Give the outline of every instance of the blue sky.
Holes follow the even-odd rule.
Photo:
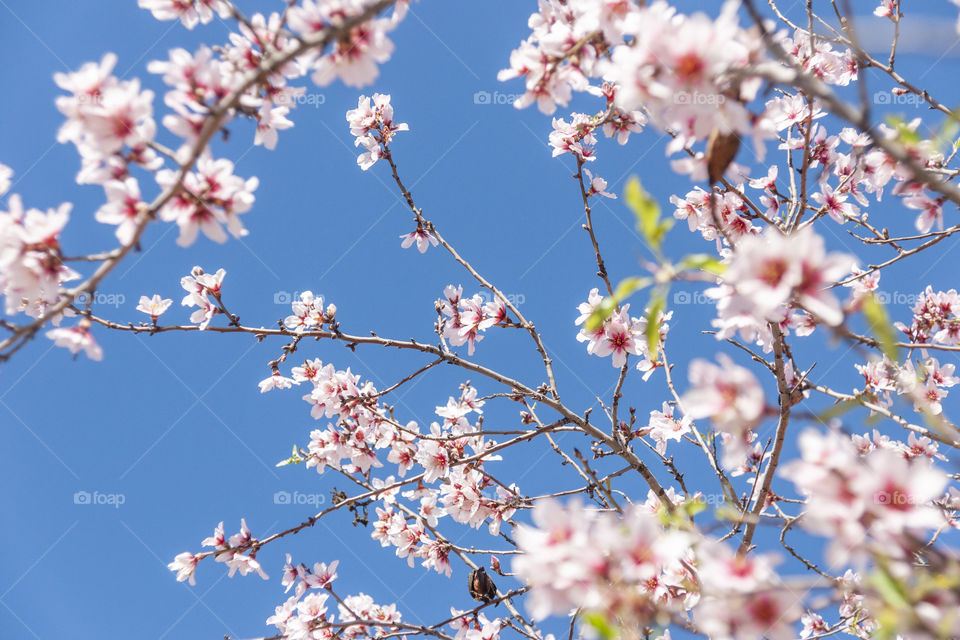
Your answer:
[[[307,563],[340,559],[338,594],[365,592],[381,602],[398,602],[406,620],[429,622],[454,607],[470,608],[464,566],[455,566],[452,582],[396,558],[341,514],[259,555],[272,581],[252,577],[227,579],[221,565],[201,564],[196,588],[177,583],[165,566],[179,551],[194,550],[222,519],[231,534],[244,516],[258,538],[301,521],[316,510],[273,503],[275,491],[328,496],[333,487],[349,490],[348,482],[297,467],[273,468],[316,424],[297,390],[259,395],[257,386],[284,343],[237,336],[190,334],[147,337],[96,331],[106,357],[101,363],[76,358],[39,337],[0,370],[0,479],[6,543],[0,546],[0,638],[108,637],[179,638],[250,637],[269,633],[263,621],[285,597],[279,583],[284,551]],[[552,159],[546,141],[551,122],[535,109],[518,111],[503,103],[520,85],[495,81],[511,50],[528,32],[526,20],[536,3],[512,0],[472,3],[420,1],[392,37],[398,50],[366,92],[392,93],[397,119],[411,126],[395,140],[394,151],[402,175],[424,213],[481,272],[518,301],[545,336],[567,404],[585,410],[611,392],[617,376],[608,359],[591,358],[575,339],[576,306],[598,285],[570,157]],[[414,228],[383,163],[361,173],[344,117],[361,91],[337,85],[307,88],[321,104],[301,106],[274,153],[253,145],[249,122],[232,122],[229,143],[217,142],[214,153],[234,160],[238,176],[259,176],[256,207],[243,219],[251,235],[219,246],[202,238],[186,250],[175,245],[176,228],[158,223],[146,231],[142,250],[119,267],[103,285],[98,314],[120,321],[139,321],[136,303],[141,294],[182,298],[179,279],[195,266],[227,269],[223,299],[245,324],[270,326],[288,313],[287,294],[309,289],[336,303],[344,331],[429,340],[436,300],[445,285],[463,283],[468,294],[477,289],[442,251],[401,250],[398,236]],[[0,75],[7,97],[0,105],[0,161],[12,167],[25,205],[46,209],[70,200],[74,213],[61,241],[71,255],[114,247],[113,228],[92,221],[103,190],[73,182],[80,161],[72,148],[54,141],[62,119],[52,103],[58,91],[51,77],[113,51],[119,55],[118,75],[139,77],[160,96],[164,88],[144,67],[174,47],[226,41],[227,26],[218,21],[189,33],[177,23],[159,23],[129,0],[91,2],[0,0],[0,38],[7,54]],[[624,148],[603,140],[592,170],[607,178],[616,194],[635,173],[669,213],[668,197],[691,189],[689,182],[669,171],[662,135],[650,128]],[[297,354],[348,367],[383,388],[428,361],[420,356],[305,342]],[[598,238],[613,280],[638,273],[636,258],[645,253],[628,211],[616,200],[595,205]],[[577,478],[548,451],[532,445],[503,460],[501,474],[531,494],[574,485]],[[712,357],[719,344],[704,334],[714,313],[709,305],[675,305],[669,349],[682,385],[684,364],[694,357]],[[931,254],[885,273],[881,288],[907,296],[929,281],[936,288],[956,287],[952,238]],[[959,66],[947,40],[930,44],[931,52],[901,56],[899,71],[934,87],[943,102],[957,104]],[[444,366],[394,396],[398,414],[426,425],[466,376]],[[489,332],[476,357],[536,386],[542,378],[536,355],[519,334]],[[845,347],[815,336],[807,340],[804,362],[818,361],[817,378],[847,391],[860,383]],[[636,375],[627,381],[625,401],[645,416],[668,397],[661,371],[645,384]],[[869,211],[875,226],[912,230],[913,216],[889,197]],[[668,254],[675,257],[711,248],[682,225],[669,234]],[[487,424],[515,425],[515,406],[488,404]],[[78,491],[122,496],[123,505],[75,505]],[[691,487],[704,475],[701,463],[678,450]],[[852,246],[841,228],[821,229],[833,247]],[[945,2],[929,9],[945,24],[955,19],[955,8]],[[184,323],[190,312],[175,304],[165,318]],[[281,2],[243,3],[243,9],[271,10]],[[482,395],[502,390],[473,377]],[[485,535],[466,534],[460,541],[491,544]],[[899,110],[909,117],[928,113],[907,104]],[[849,428],[863,432],[862,415],[853,414]],[[477,92],[491,93],[490,104],[477,103]],[[586,440],[568,436],[568,444],[587,448]],[[891,307],[893,317],[906,319],[906,308]]]

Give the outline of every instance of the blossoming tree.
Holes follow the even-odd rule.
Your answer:
[[[258,180],[212,152],[211,142],[229,123],[249,121],[254,143],[273,150],[288,128],[307,83],[374,86],[410,7],[405,0],[288,0],[276,13],[245,15],[227,0],[138,0],[157,20],[178,20],[189,30],[219,18],[236,26],[225,44],[173,51],[146,67],[168,87],[158,128],[156,96],[137,80],[119,78],[114,54],[53,78],[62,90],[60,142],[74,144],[81,160],[77,183],[103,186],[103,204],[92,216],[115,229],[117,247],[77,258],[59,243],[72,206],[40,211],[11,194],[0,217],[0,279],[6,315],[0,322],[0,360],[7,361],[32,339],[44,339],[110,366],[96,335],[109,331],[143,335],[202,331],[209,340],[236,333],[274,346],[259,392],[297,394],[317,424],[281,463],[291,472],[334,475],[350,485],[330,506],[268,534],[216,525],[213,534],[169,562],[178,581],[204,580],[221,562],[230,576],[273,573],[260,556],[338,511],[353,511],[372,539],[408,562],[447,575],[466,572],[476,606],[428,623],[411,623],[401,607],[338,588],[339,559],[285,557],[277,605],[264,610],[275,637],[294,640],[425,635],[447,640],[494,640],[504,634],[537,639],[578,632],[612,637],[815,638],[830,636],[937,638],[960,637],[960,558],[950,545],[960,506],[955,465],[960,431],[945,413],[943,400],[958,380],[951,355],[960,349],[960,294],[921,285],[907,322],[893,322],[875,293],[886,268],[938,250],[960,227],[949,220],[959,202],[955,111],[896,68],[901,2],[884,0],[873,13],[896,27],[888,58],[878,59],[862,47],[846,2],[807,2],[801,23],[772,1],[724,2],[713,15],[681,13],[662,0],[541,0],[499,80],[523,88],[514,106],[553,115],[576,99],[590,109],[553,118],[548,146],[577,166],[570,195],[581,203],[598,281],[571,316],[569,339],[585,343],[585,357],[609,358],[614,385],[595,411],[567,401],[533,309],[522,308],[484,273],[484,263],[461,253],[411,194],[394,140],[418,135],[388,94],[361,95],[345,116],[361,170],[387,174],[413,216],[396,249],[446,253],[451,273],[424,338],[380,336],[341,318],[352,302],[301,292],[275,324],[245,325],[236,314],[225,269],[195,269],[181,280],[190,317],[174,320],[173,300],[151,291],[123,318],[98,310],[94,294],[137,249],[145,228],[176,223],[180,246],[247,235],[241,216],[256,216]],[[604,144],[628,145],[651,130],[665,134],[672,169],[689,179],[690,191],[670,197],[672,216],[633,178],[621,193],[650,254],[627,278],[609,275],[591,211],[599,198],[618,198],[594,166]],[[671,365],[671,288],[699,282],[716,305],[699,325],[729,349],[681,368]],[[540,496],[526,491],[500,462],[509,449],[538,442],[577,483]],[[408,373],[385,385],[313,354],[316,340],[394,352],[409,363]],[[463,374],[458,395],[438,392],[434,421],[422,425],[388,403],[392,394],[444,364]],[[541,365],[532,379],[484,362],[484,340],[517,333]],[[895,96],[910,95],[930,106],[927,120],[876,119],[862,82],[867,75]],[[860,389],[835,388],[819,378],[815,363],[826,356],[863,376]],[[867,215],[886,192],[910,217],[907,225]],[[702,253],[675,251],[674,219],[702,238]],[[464,527],[487,531],[490,549],[457,543]],[[826,355],[807,340],[813,333],[850,348]],[[855,250],[828,249],[826,238],[839,233],[856,241]],[[510,424],[484,422],[484,410],[506,405]],[[683,468],[707,469],[703,486],[688,486]],[[791,539],[801,529],[823,546],[799,548]],[[10,190],[12,170],[0,165],[0,194]],[[582,450],[558,441],[566,432],[579,434]],[[643,415],[638,389],[660,408]]]

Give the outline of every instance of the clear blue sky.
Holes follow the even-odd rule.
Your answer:
[[[455,565],[452,581],[401,561],[339,515],[259,555],[271,582],[254,577],[227,579],[222,565],[202,562],[194,589],[176,582],[166,566],[179,551],[196,550],[220,520],[232,534],[243,516],[258,538],[300,522],[315,509],[273,504],[277,490],[324,495],[349,483],[297,467],[273,468],[295,444],[305,445],[315,424],[297,390],[259,395],[257,387],[283,342],[204,334],[137,336],[96,331],[106,359],[96,364],[38,338],[0,371],[0,473],[4,542],[0,547],[0,638],[108,637],[163,638],[240,638],[272,633],[263,622],[285,598],[279,583],[285,550],[304,562],[340,560],[338,593],[366,592],[380,602],[397,602],[407,620],[431,622],[453,607],[470,608],[464,567]],[[598,285],[570,157],[552,159],[546,141],[551,122],[534,109],[518,111],[504,104],[475,104],[476,91],[516,94],[520,84],[495,81],[512,48],[529,33],[525,23],[536,3],[506,0],[483,3],[424,0],[392,36],[397,50],[376,84],[363,91],[392,93],[397,119],[411,126],[394,143],[395,159],[418,204],[455,246],[506,293],[523,297],[523,310],[539,327],[555,360],[565,401],[583,411],[611,392],[617,376],[608,359],[591,358],[575,339],[576,306]],[[220,246],[202,238],[187,250],[176,246],[174,225],[154,224],[143,237],[143,250],[113,272],[99,293],[124,304],[96,307],[97,313],[121,321],[142,319],[134,309],[140,295],[157,293],[176,300],[165,320],[187,321],[179,281],[194,265],[227,271],[223,298],[244,323],[271,326],[290,309],[274,303],[276,294],[310,289],[337,304],[344,331],[430,340],[434,301],[449,283],[476,289],[440,249],[423,256],[398,244],[412,224],[383,164],[361,173],[343,115],[361,92],[338,85],[307,91],[324,95],[323,105],[299,107],[274,153],[253,145],[249,122],[233,122],[229,144],[217,144],[216,154],[235,160],[238,175],[261,177],[255,208],[243,218],[251,235]],[[174,47],[225,42],[228,28],[218,21],[189,33],[178,23],[159,23],[133,1],[0,0],[0,87],[0,161],[12,167],[25,204],[45,209],[69,200],[75,206],[62,243],[71,255],[114,247],[113,228],[92,221],[103,195],[100,187],[75,185],[79,159],[71,146],[57,144],[54,73],[72,70],[110,50],[118,54],[117,74],[139,77],[160,95],[164,88],[144,67]],[[660,134],[651,128],[622,148],[604,139],[592,168],[619,194],[628,176],[637,173],[669,213],[668,197],[692,186],[669,170]],[[382,389],[427,361],[422,356],[360,348],[355,355],[336,344],[303,343],[298,354],[350,367]],[[628,212],[618,201],[604,201],[595,206],[599,239],[614,281],[637,272],[636,257],[644,252]],[[911,295],[927,281],[942,289],[956,286],[954,239],[947,239],[934,254],[884,274],[881,289]],[[532,446],[504,460],[502,473],[531,494],[577,481],[552,454]],[[465,377],[445,367],[392,398],[399,415],[427,425]],[[712,306],[676,306],[668,348],[680,373],[691,357],[711,356],[719,344],[698,332],[709,328]],[[522,337],[493,330],[479,346],[476,357],[535,385],[541,380],[539,362]],[[947,104],[958,103],[957,58],[905,54],[899,70],[932,86]],[[814,336],[803,362],[819,361],[815,377],[847,390],[862,383],[851,363],[832,367],[848,350]],[[636,375],[626,383],[626,401],[643,417],[668,397],[661,371],[644,385]],[[869,212],[874,225],[911,230],[914,216],[889,196]],[[682,225],[668,237],[670,256],[710,249]],[[77,491],[123,494],[123,506],[74,505]],[[515,425],[515,407],[488,405],[487,424]],[[703,474],[701,460],[675,449],[692,487]],[[834,226],[827,236],[834,248],[843,248],[845,231]],[[943,21],[955,20],[955,8],[932,2]],[[280,2],[242,3],[244,10],[279,8]],[[481,394],[503,390],[474,377]],[[908,317],[903,307],[890,309],[898,320]],[[849,427],[866,430],[858,414]],[[907,104],[904,114],[928,114]],[[470,534],[460,541],[490,541]],[[456,541],[463,530],[446,529]]]

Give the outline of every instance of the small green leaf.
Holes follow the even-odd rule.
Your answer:
[[[903,585],[889,572],[886,567],[881,566],[871,573],[868,579],[871,584],[875,587],[883,600],[888,604],[898,609],[911,609],[908,597]]]
[[[722,275],[726,269],[726,265],[721,262],[717,257],[707,254],[692,254],[685,257],[677,266],[680,269],[692,269],[701,270],[718,275]]]
[[[607,296],[603,300],[594,310],[585,323],[586,330],[591,331],[598,329],[603,323],[614,311],[621,302],[637,291],[642,289],[653,283],[653,279],[648,277],[631,277],[625,279],[619,283],[612,296]]]
[[[657,201],[644,190],[639,179],[634,176],[629,179],[624,192],[624,200],[633,212],[637,220],[637,228],[643,235],[649,244],[655,248],[659,247],[665,234],[673,226],[673,220],[669,218],[661,221],[661,211]]]
[[[903,117],[891,115],[886,117],[887,124],[896,130],[898,141],[904,144],[911,145],[915,145],[920,142],[920,138],[918,134],[910,129]]]
[[[694,499],[683,503],[683,509],[690,518],[707,509],[707,503],[702,499]]]
[[[659,341],[660,316],[666,305],[666,292],[662,289],[658,288],[653,291],[647,313],[647,321],[645,332],[647,342],[648,350],[651,360],[655,360]]]
[[[586,623],[595,630],[605,640],[614,640],[618,635],[615,627],[609,623],[605,617],[600,612],[587,612],[582,616]]]
[[[739,521],[741,518],[741,512],[736,508],[729,504],[725,503],[716,509],[714,516],[717,520],[725,520],[733,522]]]
[[[864,299],[862,308],[870,329],[880,344],[881,349],[888,359],[895,363],[899,363],[899,351],[896,345],[895,333],[883,304],[877,300],[875,296],[871,295]]]
[[[291,464],[299,464],[305,460],[300,456],[298,448],[295,444],[292,450],[292,455],[287,459],[276,463],[275,467],[279,467],[284,466]]]

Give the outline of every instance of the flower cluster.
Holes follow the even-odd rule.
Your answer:
[[[138,0],[139,7],[151,11],[155,19],[162,21],[179,19],[187,29],[192,29],[198,24],[207,24],[212,20],[215,12],[220,18],[227,18],[231,16],[231,3],[226,0]]]
[[[747,556],[734,552],[722,544],[708,542],[697,548],[698,572],[702,591],[701,600],[694,612],[699,628],[710,638],[757,640],[764,638],[772,640],[792,640],[796,639],[794,623],[802,614],[800,606],[804,593],[786,586],[772,568],[776,559],[768,555],[754,554]]]
[[[215,159],[205,154],[198,159],[195,171],[188,172],[183,181],[183,188],[163,206],[159,213],[162,220],[176,222],[181,232],[176,242],[181,246],[190,246],[196,239],[198,231],[202,230],[205,236],[218,243],[226,242],[227,236],[222,225],[237,239],[248,234],[238,215],[248,212],[254,203],[254,193],[260,182],[255,176],[245,180],[233,174],[234,164],[228,159]],[[157,183],[164,189],[172,189],[178,179],[178,172],[166,168],[156,174]]]
[[[181,278],[181,286],[188,292],[181,301],[181,306],[194,307],[199,307],[191,314],[190,321],[194,323],[199,323],[201,330],[205,329],[216,314],[221,313],[220,302],[222,282],[226,274],[225,270],[221,268],[214,274],[205,273],[198,265],[191,270],[191,275]],[[213,297],[212,301],[208,296]]]
[[[395,604],[385,605],[376,604],[370,596],[362,593],[344,597],[338,605],[337,615],[328,612],[329,593],[310,593],[301,599],[300,595],[293,596],[275,609],[275,614],[267,619],[266,623],[275,626],[283,637],[292,640],[331,640],[338,637],[354,640],[358,638],[378,638],[396,630],[396,624],[401,622],[402,617]],[[354,621],[362,621],[366,624],[350,624]]]
[[[871,543],[883,555],[897,558],[909,556],[918,543],[914,535],[926,530],[935,529],[944,523],[944,519],[932,502],[941,495],[947,483],[946,475],[933,467],[930,456],[905,456],[902,452],[887,446],[858,446],[849,438],[833,432],[824,434],[809,429],[800,435],[801,459],[790,462],[781,469],[781,474],[791,480],[808,502],[802,525],[815,533],[830,538],[829,553],[832,562],[843,563],[851,557],[859,557]]]
[[[902,365],[897,365],[885,357],[870,360],[865,365],[854,365],[865,381],[864,389],[856,393],[863,394],[882,407],[891,407],[893,403],[891,392],[895,390],[898,395],[905,395],[913,401],[915,410],[936,416],[942,414],[942,401],[948,394],[947,389],[956,385],[959,380],[954,374],[955,365],[949,363],[941,365],[937,359],[931,357],[915,363],[909,359]]]
[[[397,0],[392,16],[370,19],[351,28],[346,36],[336,40],[330,52],[312,59],[308,58],[303,63],[308,71],[313,70],[311,78],[318,86],[326,86],[338,77],[346,86],[361,87],[373,83],[378,75],[377,64],[387,62],[393,51],[393,44],[387,36],[405,17],[409,7],[409,0]],[[371,3],[361,0],[339,0],[332,2],[317,0],[304,0],[291,8],[288,14],[288,20],[291,30],[302,38],[316,41],[351,18],[355,19],[365,11]]]
[[[623,626],[663,624],[682,612],[693,612],[699,628],[712,637],[757,640],[764,637],[788,640],[793,637],[793,622],[800,617],[800,595],[783,587],[773,569],[774,559],[764,555],[742,556],[720,543],[688,531],[665,528],[656,514],[641,505],[628,508],[622,516],[586,509],[576,502],[564,507],[555,501],[539,502],[533,512],[534,526],[520,526],[515,537],[523,554],[514,561],[513,570],[532,588],[528,608],[536,619],[551,614],[565,614],[574,609],[597,612]]]
[[[81,277],[63,262],[60,245],[60,235],[69,218],[71,206],[68,202],[45,212],[33,208],[25,210],[19,195],[14,194],[8,199],[8,211],[0,211],[0,288],[5,299],[5,311],[8,316],[23,312],[32,317],[40,317],[49,305],[58,301],[61,284]]]
[[[688,566],[690,540],[685,533],[663,529],[657,517],[639,508],[631,508],[622,518],[588,509],[575,502],[565,506],[556,501],[537,502],[533,512],[533,526],[520,526],[514,535],[523,554],[514,559],[512,569],[532,588],[527,605],[534,618],[543,618],[550,614],[566,615],[572,609],[600,611],[607,615],[607,619],[643,623],[663,618],[660,613],[688,609],[697,599],[696,581]]]
[[[500,618],[487,619],[483,612],[473,615],[464,615],[464,612],[451,607],[451,616],[455,618],[450,622],[450,626],[456,633],[453,640],[499,640],[501,629],[504,623]]]
[[[216,562],[223,562],[230,568],[229,575],[231,578],[237,571],[244,576],[255,572],[265,580],[269,579],[256,559],[257,549],[254,545],[258,542],[253,536],[242,518],[240,531],[227,539],[224,534],[223,521],[218,524],[213,535],[203,540],[202,545],[206,547],[213,547]],[[188,580],[191,585],[195,584],[195,569],[199,558],[191,553],[185,552],[177,555],[173,562],[168,565],[169,570],[177,572],[177,580],[181,582]],[[252,549],[245,556],[243,552],[248,549]]]
[[[324,301],[322,296],[316,296],[309,290],[301,293],[299,299],[292,302],[292,314],[284,319],[284,325],[289,329],[298,332],[322,326],[327,323],[333,322],[337,309],[335,304],[331,303],[324,307]]]
[[[826,83],[838,86],[846,86],[858,77],[858,66],[856,54],[848,49],[841,52],[834,51],[830,42],[821,38],[811,38],[809,32],[799,28],[794,31],[792,38],[783,35],[782,45],[801,67]]]
[[[763,234],[746,236],[738,243],[724,276],[725,284],[707,291],[707,295],[716,298],[718,318],[711,323],[719,329],[717,339],[725,339],[739,331],[744,339],[762,344],[768,352],[772,345],[768,322],[782,322],[786,319],[789,307],[802,308],[830,326],[842,324],[843,314],[840,303],[829,290],[830,285],[849,273],[855,265],[854,257],[846,254],[827,253],[823,239],[808,226],[786,236],[775,228],[768,228]]]
[[[328,566],[324,563],[316,562],[312,570],[301,563],[293,567],[291,555],[287,553],[281,584],[286,587],[286,592],[289,592],[290,588],[296,584],[295,597],[300,598],[309,588],[327,588],[337,577],[336,571],[339,561],[334,561]]]
[[[929,285],[918,297],[912,308],[913,317],[909,326],[899,322],[895,323],[896,327],[906,335],[910,342],[924,344],[940,344],[953,346],[960,343],[960,296],[955,289],[935,292]]]
[[[64,327],[53,329],[47,332],[46,336],[54,341],[55,346],[68,348],[72,354],[76,354],[83,350],[87,357],[96,361],[101,360],[103,355],[102,349],[96,341],[89,329],[89,321],[82,319],[76,326],[68,328]]]
[[[55,105],[67,119],[60,129],[57,139],[60,143],[70,142],[75,145],[84,165],[76,180],[81,183],[103,184],[114,179],[120,179],[128,173],[130,164],[135,164],[149,170],[156,170],[163,162],[149,146],[156,134],[156,124],[153,118],[153,91],[141,90],[139,79],[123,81],[111,75],[118,58],[113,54],[106,54],[99,63],[87,63],[74,73],[58,73],[54,75],[55,83],[71,95],[58,97]]]
[[[654,410],[650,412],[649,424],[635,433],[638,437],[648,435],[654,440],[656,451],[663,456],[666,452],[668,439],[678,442],[691,430],[692,416],[685,414],[682,418],[677,419],[674,407],[665,402],[662,406],[662,411]]]
[[[385,155],[387,147],[397,132],[410,130],[406,123],[394,123],[393,118],[393,108],[391,104],[389,95],[374,93],[372,98],[361,95],[356,109],[347,111],[346,118],[350,126],[350,133],[355,136],[355,146],[363,146],[366,151],[359,156],[357,161],[362,170],[367,170],[379,159]]]
[[[662,365],[656,354],[650,354],[646,336],[647,318],[636,318],[629,315],[630,304],[623,305],[594,330],[586,329],[586,323],[603,300],[599,293],[599,289],[595,288],[590,291],[587,302],[579,304],[578,308],[580,314],[575,322],[576,326],[582,326],[577,336],[578,342],[587,342],[587,353],[601,357],[612,356],[612,366],[619,368],[625,366],[628,355],[640,356],[641,360],[637,365],[637,369],[644,372],[644,380],[648,379],[654,370]],[[660,313],[659,320],[660,340],[665,339],[669,329],[668,321],[672,316],[672,312]]]
[[[469,298],[464,298],[462,286],[447,285],[444,290],[444,297],[437,301],[437,305],[444,317],[442,336],[454,346],[468,345],[468,355],[473,355],[476,343],[483,339],[482,332],[493,326],[507,322],[507,311],[503,301],[497,297],[487,302],[478,293]]]
[[[751,133],[755,124],[743,104],[752,99],[759,85],[756,80],[732,82],[733,72],[761,59],[763,48],[759,32],[741,29],[736,22],[736,3],[727,3],[715,21],[702,14],[681,16],[663,0],[640,7],[633,3],[584,0],[567,2],[541,1],[539,11],[528,21],[533,33],[510,55],[510,67],[499,74],[501,81],[523,76],[527,91],[514,104],[521,109],[536,101],[541,111],[551,115],[558,104],[567,105],[574,91],[587,91],[602,96],[611,96],[611,104],[622,114],[631,114],[642,106],[649,109],[658,123],[691,138],[705,139],[712,131]],[[590,78],[601,78],[605,81],[602,88],[591,87]]]
[[[699,231],[705,240],[714,241],[724,235],[736,240],[746,235],[756,233],[757,229],[746,216],[748,209],[742,198],[737,193],[730,191],[720,195],[715,195],[711,199],[711,194],[699,187],[697,187],[687,193],[683,199],[675,195],[671,196],[670,201],[675,207],[674,218],[687,221],[690,231]]]

